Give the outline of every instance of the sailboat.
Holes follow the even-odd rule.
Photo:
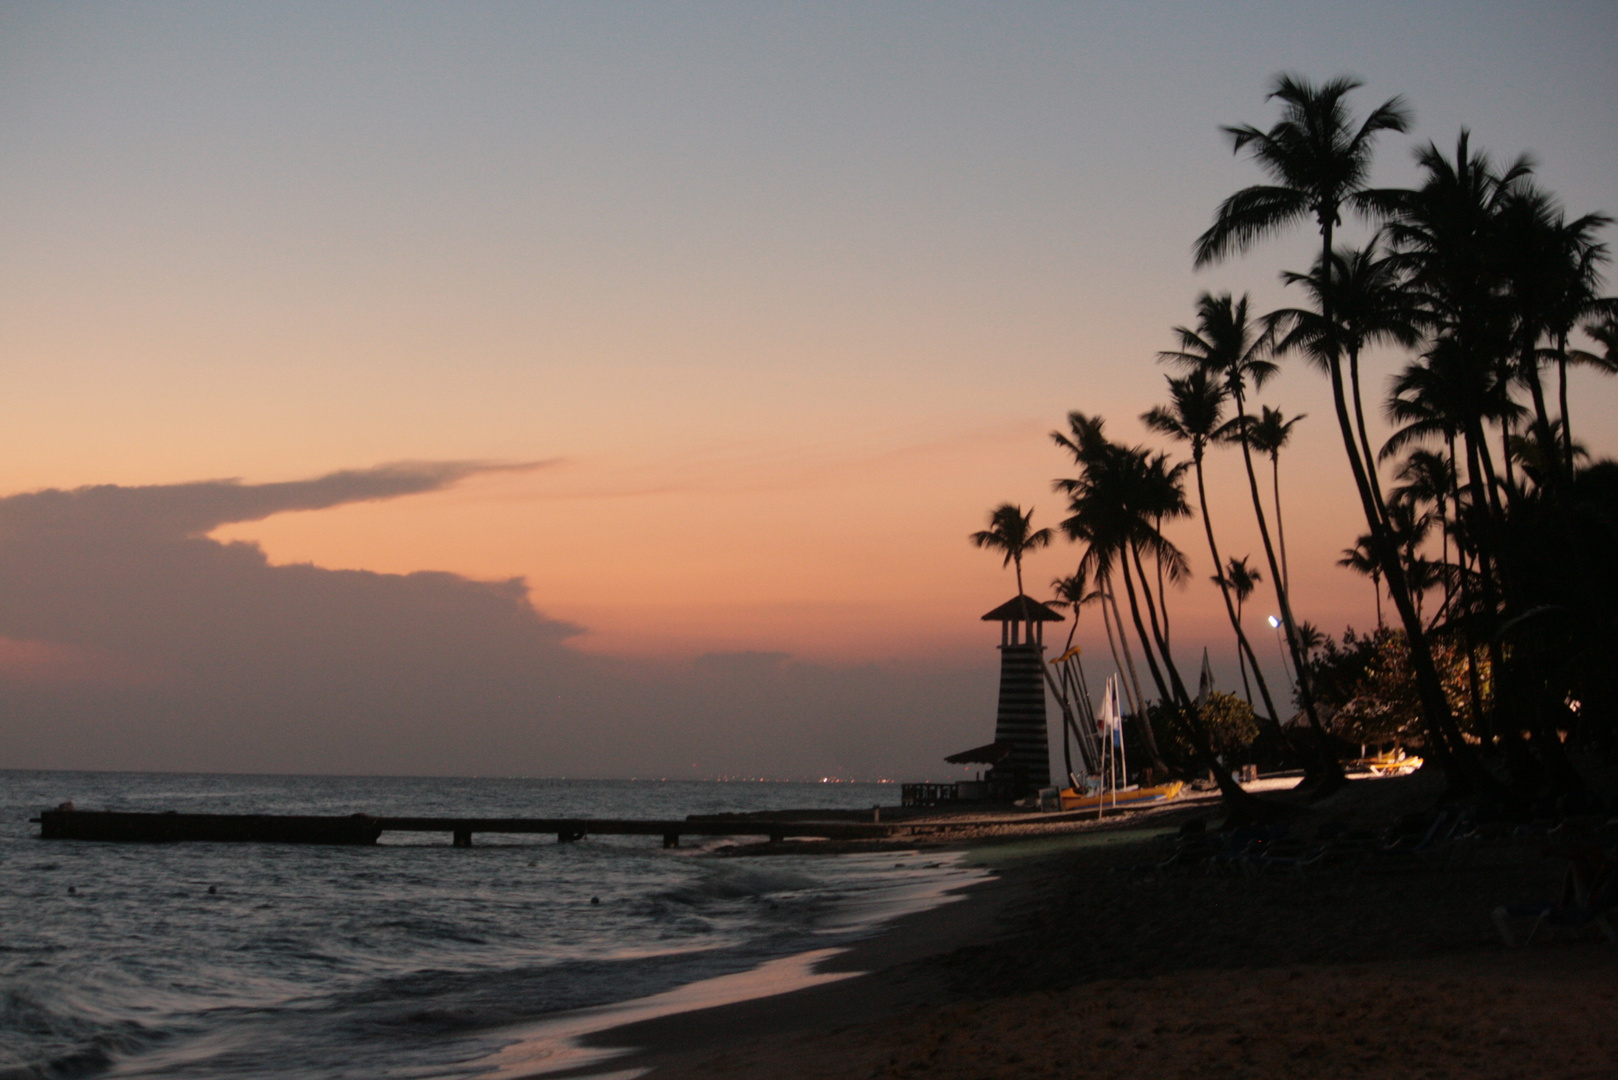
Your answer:
[[[1174,799],[1184,787],[1182,780],[1144,788],[1128,783],[1117,675],[1109,676],[1103,693],[1100,716],[1094,714],[1079,657],[1080,649],[1075,646],[1052,662],[1058,677],[1045,673],[1063,714],[1065,755],[1071,786],[1059,792],[1060,808],[1065,811],[1096,809],[1098,816],[1110,808],[1127,808]],[[1071,735],[1078,751],[1077,772],[1067,743]]]

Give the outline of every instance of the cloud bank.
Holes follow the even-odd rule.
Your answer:
[[[582,655],[566,644],[581,629],[536,610],[524,580],[480,581],[442,572],[389,574],[270,563],[256,544],[213,541],[206,534],[223,524],[440,490],[481,472],[524,466],[432,462],[395,464],[273,485],[224,480],[146,487],[99,486],[28,493],[0,499],[0,767],[404,774],[586,776],[939,776],[940,758],[992,731],[995,680],[992,648],[976,671],[813,666],[776,653],[713,654],[688,664],[648,664]]]

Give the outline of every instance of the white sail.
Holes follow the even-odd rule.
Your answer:
[[[1103,694],[1101,715],[1098,719],[1098,728],[1104,738],[1109,738],[1115,746],[1122,744],[1122,727],[1121,723],[1122,713],[1119,700],[1118,675],[1108,677]]]

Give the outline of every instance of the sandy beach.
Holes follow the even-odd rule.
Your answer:
[[[633,1048],[621,1058],[574,1075],[647,1075],[653,1078],[1031,1077],[1618,1077],[1618,952],[1593,930],[1537,937],[1528,947],[1506,949],[1489,918],[1495,905],[1554,898],[1566,865],[1507,839],[1466,845],[1441,864],[1407,860],[1252,876],[1130,872],[1166,851],[1162,836],[1193,815],[1217,820],[1217,805],[1207,802],[1074,833],[1052,832],[1027,840],[976,839],[969,855],[998,870],[962,901],[896,922],[886,932],[823,964],[821,970],[864,971],[863,976],[807,990],[643,1022],[589,1037],[591,1046]],[[1434,802],[1435,780],[1419,776],[1359,783],[1305,810],[1296,831],[1330,818],[1370,826]]]

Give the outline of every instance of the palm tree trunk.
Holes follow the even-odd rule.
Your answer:
[[[1244,632],[1236,606],[1232,600],[1230,583],[1226,580],[1209,513],[1204,480],[1202,448],[1197,447],[1192,454],[1200,508],[1213,564],[1216,568],[1215,579],[1219,586],[1226,610],[1238,643],[1238,656],[1241,663],[1244,686],[1251,704],[1251,691],[1247,687],[1246,658],[1252,651]],[[1268,720],[1274,734],[1280,736],[1281,744],[1290,747],[1266,683],[1254,657],[1254,671],[1268,715]]]
[[[1157,581],[1157,589],[1159,597],[1166,597],[1164,585],[1164,576],[1162,560],[1160,554],[1154,553],[1154,559]],[[1171,637],[1166,600],[1162,605],[1162,621],[1163,639],[1165,643],[1169,642]],[[1161,530],[1162,519],[1158,518],[1154,526],[1160,534]]]
[[[1491,523],[1504,520],[1504,511],[1499,499],[1498,491],[1500,486],[1481,420],[1477,415],[1466,418],[1467,436],[1472,445],[1470,449],[1476,453],[1487,492],[1487,498],[1479,504],[1486,507],[1492,515]]]
[[[1335,353],[1328,353],[1328,366],[1338,422],[1367,523],[1372,531],[1374,556],[1381,562],[1391,600],[1400,615],[1432,748],[1455,787],[1494,793],[1500,786],[1484,768],[1455,726],[1419,615],[1414,607],[1397,547],[1385,531],[1385,508],[1378,507],[1359,452],[1346,401],[1340,360]]]
[[[1290,602],[1290,598],[1271,537],[1263,507],[1246,431],[1243,427],[1239,432],[1239,443],[1262,541],[1284,623],[1287,646],[1293,660],[1296,677],[1297,696],[1310,722],[1315,752],[1306,763],[1306,781],[1333,788],[1346,779],[1326,737],[1309,684],[1307,668]],[[1236,398],[1238,416],[1246,413],[1242,394],[1238,390]]]
[[[1575,466],[1574,447],[1569,418],[1567,366],[1567,337],[1564,333],[1558,337],[1558,370],[1559,386],[1558,391],[1562,430],[1562,445],[1566,480],[1570,483],[1575,479]]]
[[[1511,436],[1515,433],[1513,422],[1508,418],[1502,420],[1500,436],[1505,476],[1505,488],[1509,506],[1515,511],[1518,501],[1518,489],[1515,479],[1515,468],[1510,448]]]
[[[1124,670],[1124,664],[1121,659],[1113,633],[1113,625],[1110,612],[1107,593],[1103,592],[1101,598],[1103,621],[1107,636],[1110,651],[1114,661],[1115,668],[1121,672]],[[1133,711],[1134,707],[1130,689],[1126,683],[1125,692],[1125,697],[1130,699],[1130,704]]]
[[[1136,547],[1131,544],[1121,559],[1135,626],[1150,660],[1152,646],[1146,637],[1146,630],[1141,621],[1129,569],[1129,559],[1133,557],[1152,618],[1154,637],[1172,684],[1173,695],[1164,694],[1164,700],[1183,717],[1191,733],[1193,744],[1214,777],[1223,799],[1235,815],[1252,815],[1262,802],[1241,788],[1228,769],[1215,755],[1202,717],[1190,697],[1158,628],[1149,584]],[[1155,663],[1151,666],[1155,676],[1157,669]]]
[[[1374,554],[1383,564],[1388,579],[1390,595],[1405,627],[1408,645],[1424,716],[1446,773],[1454,782],[1468,780],[1486,787],[1492,779],[1456,730],[1423,628],[1411,602],[1397,552],[1386,536],[1386,506],[1381,504],[1367,474],[1367,462],[1361,460],[1354,427],[1348,412],[1340,359],[1336,348],[1328,346],[1327,356],[1334,408],[1364,513],[1373,538]],[[1335,205],[1316,212],[1322,239],[1322,267],[1330,267],[1333,230],[1337,209]],[[1333,326],[1330,281],[1320,294],[1323,321],[1327,327]]]
[[[1125,697],[1132,713],[1143,716],[1147,705],[1140,685],[1133,655],[1133,650],[1129,643],[1121,612],[1116,600],[1116,596],[1109,591],[1108,598],[1113,623],[1116,627],[1119,645],[1123,654],[1124,664],[1120,671],[1127,671],[1128,679],[1125,684]]]
[[[1359,375],[1359,349],[1350,347],[1349,351],[1350,371],[1350,378],[1357,431],[1373,494],[1375,504],[1385,512],[1385,502],[1380,487],[1376,464],[1377,459],[1371,451],[1363,411]]]
[[[1253,703],[1252,694],[1247,673],[1247,652],[1238,648],[1239,668],[1243,682],[1244,696],[1251,708]],[[1239,628],[1243,626],[1242,619],[1242,602],[1238,599],[1236,605],[1236,623]]]
[[[1271,452],[1272,468],[1272,492],[1276,515],[1277,535],[1280,551],[1283,588],[1290,590],[1289,567],[1284,532],[1284,519],[1279,490],[1278,451]]]
[[[1132,709],[1143,727],[1144,738],[1154,767],[1166,775],[1169,770],[1161,755],[1149,718],[1123,622],[1109,578],[1106,587],[1104,606],[1110,602],[1113,618],[1117,621],[1118,639],[1122,648],[1129,680],[1126,690],[1126,697],[1133,693]],[[1108,625],[1109,645],[1112,641],[1112,626]],[[1114,649],[1114,659],[1117,664],[1117,650]]]
[[[1173,699],[1159,669],[1149,640],[1141,623],[1136,595],[1128,564],[1128,557],[1125,553],[1120,560],[1130,607],[1151,676],[1158,689],[1161,701],[1172,703]],[[1162,762],[1155,738],[1155,734],[1151,729],[1150,718],[1142,702],[1142,708],[1138,716],[1143,728],[1148,746],[1154,765],[1167,771],[1166,763]]]
[[[1472,508],[1476,526],[1471,531],[1471,538],[1478,558],[1480,580],[1486,580],[1489,574],[1496,573],[1493,523],[1501,518],[1499,502],[1492,497],[1494,482],[1493,472],[1487,460],[1487,447],[1481,436],[1481,429],[1476,437],[1468,424],[1462,434],[1468,469],[1468,487],[1472,496]]]
[[[1555,438],[1549,415],[1540,374],[1538,359],[1531,342],[1524,349],[1523,363],[1534,407],[1541,442],[1547,456],[1547,466],[1561,456],[1556,453]],[[1560,470],[1553,467],[1546,467],[1543,483],[1553,487],[1557,486],[1560,478]]]

